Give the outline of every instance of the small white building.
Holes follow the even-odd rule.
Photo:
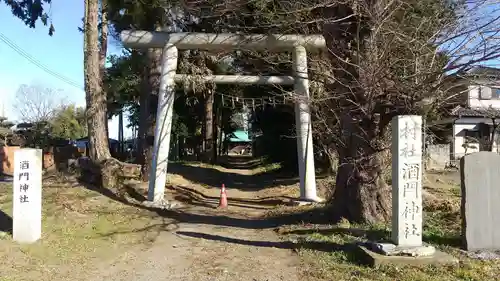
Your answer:
[[[451,119],[445,120],[440,123],[452,122],[451,155],[451,159],[458,159],[467,154],[480,151],[489,151],[500,152],[500,137],[499,133],[500,117],[500,69],[481,67],[477,67],[468,72],[466,80],[467,81],[466,92],[462,96],[464,101],[453,109],[450,115]]]

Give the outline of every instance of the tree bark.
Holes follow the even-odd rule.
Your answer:
[[[321,156],[317,161],[319,165],[317,167],[321,167],[322,171],[328,175],[333,175],[337,172],[338,168],[338,161],[337,150],[336,152],[334,145],[330,144],[322,144],[321,149]]]
[[[484,141],[482,139],[484,138],[485,139],[484,142],[486,143],[486,150],[492,152],[496,140],[495,138],[496,132],[498,128],[498,125],[495,118],[491,118],[492,122],[491,130],[489,125],[486,125],[483,127],[488,128],[484,131],[488,131],[484,137],[483,138],[482,137],[480,141]],[[480,126],[480,130],[481,130],[483,126]]]
[[[124,151],[124,133],[123,128],[124,130],[123,117],[123,110],[120,110],[118,117],[119,117],[118,134],[119,148],[119,152],[121,156],[123,155]]]
[[[106,126],[107,118],[106,114],[107,106],[106,95],[102,88],[100,63],[98,22],[99,4],[99,0],[85,0],[85,22],[84,45],[84,73],[85,81],[86,103],[87,104],[86,113],[89,137],[89,144],[90,148],[89,155],[92,160],[99,163],[111,157],[108,144],[108,138],[106,134]]]
[[[214,108],[213,113],[213,124],[212,129],[213,127],[213,132],[212,151],[213,163],[217,163],[218,157],[218,146],[219,136],[218,129],[220,125],[219,123],[220,105],[218,102],[214,102],[213,107]]]
[[[145,150],[147,148],[146,133],[148,128],[149,128],[148,124],[150,108],[149,102],[150,94],[148,80],[148,71],[147,66],[142,74],[141,91],[139,99],[139,122],[137,134],[137,148],[135,158],[135,163],[141,165],[141,177],[143,181],[147,181],[149,176],[147,172],[145,173],[144,163],[146,163]]]
[[[204,129],[205,127],[204,142],[204,155],[205,161],[209,163],[213,163],[214,159],[213,154],[214,145],[213,144],[213,118],[214,96],[214,90],[210,90],[206,92],[205,101],[205,124]]]
[[[223,141],[224,135],[223,137],[224,127],[224,120],[223,118],[224,110],[221,106],[219,109],[219,117],[218,124],[219,122],[218,128],[219,126],[218,149],[218,154],[219,156],[223,155],[223,147],[224,139]]]
[[[105,126],[105,134],[108,139],[108,143],[109,141],[109,120],[111,120],[107,118],[107,113],[106,115],[106,120],[104,124]]]
[[[384,177],[384,171],[391,168],[388,162],[384,162],[388,152],[386,149],[381,151],[374,148],[383,146],[386,141],[383,138],[371,135],[372,139],[367,139],[365,134],[361,133],[362,130],[367,131],[374,128],[358,128],[359,124],[355,124],[352,121],[346,120],[341,122],[343,131],[349,132],[349,136],[343,139],[344,146],[338,146],[339,160],[339,167],[337,173],[335,190],[333,196],[333,204],[337,218],[344,218],[350,221],[365,223],[371,223],[388,221],[391,216],[391,189],[386,183]]]
[[[380,56],[369,29],[363,27],[369,19],[358,17],[356,12],[357,6],[351,6],[347,3],[324,10],[326,17],[335,17],[343,20],[325,24],[323,32],[330,55],[331,68],[335,79],[329,80],[327,88],[329,92],[339,94],[339,98],[330,100],[328,117],[333,125],[338,126],[338,136],[333,142],[338,153],[339,163],[332,201],[336,218],[344,218],[354,222],[369,223],[388,221],[392,214],[391,190],[385,181],[383,171],[389,167],[384,163],[389,147],[386,132],[391,116],[376,110],[377,102],[373,97],[374,92],[377,88],[373,81],[378,81],[374,75],[380,72],[377,60]],[[375,15],[379,15],[377,1],[368,3],[368,9],[373,9]]]
[[[103,82],[103,79],[106,69],[105,67],[107,54],[108,34],[109,33],[108,24],[108,13],[107,0],[101,0],[101,32],[99,40],[99,64],[101,75],[101,86]]]
[[[101,79],[100,77],[101,89],[104,89],[104,77],[106,69],[105,65],[106,63],[107,53],[108,35],[109,31],[108,24],[108,17],[107,0],[101,0],[101,30],[99,40],[99,64]],[[109,119],[106,119],[105,126],[105,133],[109,142]]]
[[[88,128],[89,144],[89,154],[91,162],[83,172],[90,172],[90,175],[85,175],[84,180],[95,179],[98,184],[120,196],[124,195],[123,184],[122,180],[125,178],[135,177],[139,172],[138,166],[121,162],[111,157],[108,140],[107,96],[105,91],[103,91],[103,79],[107,49],[108,33],[107,2],[102,1],[101,36],[99,37],[99,0],[85,0],[84,59],[84,70],[86,101],[86,115]]]
[[[148,181],[152,162],[155,128],[156,120],[157,104],[161,73],[161,49],[148,49],[147,54],[148,66],[144,75],[143,82],[143,90],[140,97],[140,115],[138,150],[137,161],[142,167],[142,181]]]

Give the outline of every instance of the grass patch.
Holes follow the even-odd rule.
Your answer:
[[[425,225],[424,240],[447,252],[452,254],[460,259],[460,264],[456,266],[399,267],[385,266],[375,269],[358,264],[357,258],[354,254],[353,246],[355,242],[375,239],[388,239],[389,233],[385,227],[373,227],[360,225],[340,226],[336,225],[326,229],[313,229],[308,233],[304,229],[298,230],[291,230],[288,235],[294,235],[294,233],[300,233],[298,253],[307,265],[305,275],[313,277],[317,280],[397,280],[405,281],[424,280],[448,281],[457,280],[481,281],[486,280],[497,280],[497,276],[500,269],[500,261],[480,261],[467,258],[456,247],[459,240],[455,231],[450,229],[444,230],[434,227],[439,225],[437,221]],[[322,251],[315,247],[310,247],[311,243],[319,243],[317,242],[333,245],[337,245],[337,249]],[[427,213],[426,220],[432,220]]]
[[[148,247],[157,235],[162,222],[152,216],[149,212],[112,201],[98,193],[81,188],[55,188],[43,186],[42,237],[38,242],[27,245],[21,245],[12,241],[11,235],[4,233],[0,241],[0,251],[1,280],[63,280],[68,276],[75,276],[75,271],[82,271],[82,274],[91,270],[98,264],[104,263],[134,247]],[[12,185],[2,184],[0,188],[0,210],[12,217]]]
[[[459,265],[452,266],[400,267],[384,266],[377,269],[367,267],[359,264],[353,253],[353,246],[355,242],[372,241],[378,241],[388,239],[390,234],[390,225],[380,225],[376,226],[358,225],[353,225],[346,222],[331,226],[303,225],[290,227],[280,231],[284,238],[297,242],[299,246],[297,251],[303,261],[305,270],[304,275],[314,280],[389,280],[412,281],[419,280],[434,281],[450,281],[460,280],[473,281],[498,280],[498,275],[500,271],[500,261],[482,261],[470,259],[461,251],[459,197],[458,185],[454,184],[435,194],[441,200],[424,207],[424,217],[423,240],[441,250],[449,253],[460,259]],[[325,250],[312,246],[319,243],[323,244]]]
[[[224,168],[231,168],[244,169],[249,171],[249,174],[255,175],[268,173],[272,173],[280,170],[282,167],[281,163],[273,163],[262,157],[261,158],[241,157],[233,163],[229,163],[228,159],[239,158],[236,156],[231,157],[225,156],[221,156],[221,163],[217,164],[213,164],[205,163],[198,161],[171,161],[171,163],[181,165],[193,167],[197,167],[207,169],[212,169],[220,171],[224,171]]]
[[[282,165],[279,163],[265,163],[258,167],[252,170],[253,172],[253,174],[259,174],[270,173],[278,171],[281,169],[282,169]]]

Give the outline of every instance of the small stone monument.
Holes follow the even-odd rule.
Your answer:
[[[41,236],[41,221],[42,177],[42,150],[36,149],[23,148],[15,152],[14,157],[13,192],[13,240],[22,243],[32,243],[38,240]]]
[[[369,243],[369,247],[360,247],[371,265],[386,264],[420,264],[457,262],[454,258],[444,253],[438,251],[432,246],[425,246],[422,242],[422,173],[423,169],[422,158],[423,151],[422,138],[422,117],[413,115],[395,116],[392,121],[392,236],[392,243]]]
[[[421,116],[396,116],[392,121],[393,139],[392,146],[392,241],[399,247],[418,247],[422,246],[422,153],[423,149],[422,144],[422,120]]]
[[[483,151],[464,156],[461,160],[461,188],[462,202],[461,206],[462,228],[462,236],[464,240],[464,248],[469,251],[500,251],[500,155],[494,152],[489,152]]]

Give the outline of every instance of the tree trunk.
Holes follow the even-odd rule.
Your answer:
[[[204,156],[206,162],[211,163],[214,161],[213,154],[214,145],[213,144],[213,118],[214,96],[214,90],[210,90],[206,93],[205,100],[205,119],[204,150]]]
[[[107,118],[107,113],[106,115],[106,120],[104,124],[105,126],[105,134],[108,139],[108,143],[109,141],[109,120],[111,120]]]
[[[376,110],[376,100],[372,99],[376,81],[373,76],[380,71],[377,60],[380,56],[376,44],[372,44],[374,33],[370,33],[368,29],[362,27],[368,19],[357,17],[356,6],[350,6],[347,2],[324,10],[326,17],[344,18],[324,25],[323,32],[329,51],[331,66],[335,79],[328,80],[328,92],[339,94],[339,98],[330,100],[327,113],[332,125],[338,126],[338,137],[332,141],[336,148],[339,159],[339,166],[332,201],[337,219],[342,217],[350,221],[373,223],[390,220],[392,213],[391,190],[385,181],[383,172],[389,168],[383,160],[387,158],[388,144],[385,132],[391,118]],[[373,5],[374,15],[379,15],[377,1],[366,4]]]
[[[498,125],[495,120],[495,118],[491,118],[492,122],[492,126],[488,125],[489,124],[482,123],[479,125],[480,137],[480,143],[484,143],[485,150],[484,148],[484,150],[492,152],[495,142],[495,137]]]
[[[493,151],[493,147],[497,141],[496,137],[497,137],[498,124],[496,122],[494,118],[492,121],[493,126],[492,124],[491,140],[490,143],[491,151]],[[495,148],[498,149],[498,147]]]
[[[85,0],[85,22],[84,45],[84,72],[85,82],[86,102],[87,106],[86,111],[89,139],[89,144],[90,148],[89,155],[92,160],[99,163],[111,157],[108,144],[108,138],[106,134],[106,126],[107,118],[106,114],[107,106],[106,94],[102,89],[99,50],[98,16],[99,8],[99,0]]]
[[[328,175],[332,175],[336,174],[339,165],[338,164],[338,157],[334,145],[330,144],[323,144],[321,147],[321,156],[317,161],[319,165],[317,167],[321,167],[322,171]]]
[[[156,117],[158,96],[161,72],[161,49],[149,49],[147,52],[148,66],[144,75],[143,82],[143,90],[140,97],[140,116],[139,133],[138,152],[137,163],[142,166],[142,181],[148,181],[152,162]]]
[[[378,151],[373,147],[381,147],[386,140],[375,135],[371,135],[369,139],[364,132],[373,131],[373,126],[363,126],[352,121],[342,121],[342,132],[350,132],[350,136],[344,138],[342,147],[338,147],[339,159],[339,166],[336,179],[336,184],[333,196],[333,204],[337,218],[344,218],[353,222],[362,222],[372,223],[389,220],[391,216],[391,189],[386,183],[384,177],[384,172],[391,167],[383,161],[386,157],[387,151]]]
[[[121,156],[122,156],[124,152],[124,133],[123,128],[124,130],[123,117],[123,109],[121,109],[119,113],[118,132],[119,150]]]
[[[219,125],[219,129],[218,146],[218,150],[219,156],[222,155],[223,155],[223,147],[224,139],[223,141],[224,135],[223,137],[224,127],[224,121],[223,117],[224,111],[223,107],[220,107],[219,110],[219,122],[218,120]]]
[[[145,151],[148,147],[146,138],[147,134],[146,133],[150,127],[148,123],[150,112],[149,107],[150,109],[150,94],[148,80],[148,71],[146,66],[142,75],[141,87],[141,91],[139,99],[139,122],[137,136],[137,148],[136,152],[135,163],[141,165],[141,177],[143,181],[147,181],[149,176],[147,172],[149,170],[145,167],[146,160]]]
[[[99,40],[99,60],[100,76],[101,74],[100,81],[101,89],[104,89],[104,77],[106,69],[105,65],[106,63],[107,52],[108,36],[108,17],[107,0],[101,0],[101,30]],[[105,132],[106,136],[109,142],[109,119],[106,118],[105,127]]]
[[[218,145],[219,137],[218,139],[219,133],[218,134],[219,121],[220,107],[218,102],[214,102],[213,107],[214,108],[213,112],[212,133],[213,133],[212,150],[213,163],[217,163],[218,153]]]
[[[101,32],[99,40],[99,66],[101,74],[101,85],[102,85],[105,72],[106,68],[105,67],[107,54],[108,34],[108,17],[107,0],[101,0]]]

